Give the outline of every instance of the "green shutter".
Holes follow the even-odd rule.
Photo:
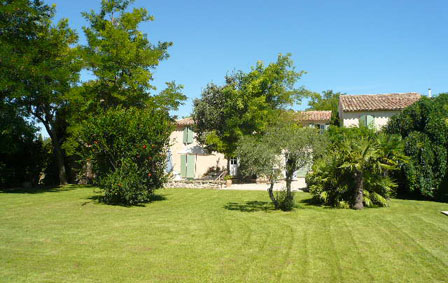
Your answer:
[[[367,120],[366,115],[361,115],[359,119],[359,126],[362,127],[366,127],[367,125]]]
[[[187,176],[187,155],[181,155],[181,177],[184,178]]]
[[[194,178],[195,176],[195,155],[187,155],[187,172],[186,177],[189,178]]]
[[[373,129],[374,127],[374,117],[371,115],[367,115],[366,118],[366,123],[367,127]]]
[[[186,144],[187,144],[188,138],[188,127],[185,127],[183,131],[183,143]]]
[[[190,144],[193,142],[193,131],[189,128],[188,127],[188,132],[187,143]]]

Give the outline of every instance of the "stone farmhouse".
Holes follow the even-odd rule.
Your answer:
[[[405,108],[411,105],[420,99],[421,95],[417,93],[392,93],[390,94],[356,95],[341,95],[339,102],[339,117],[341,122],[340,126],[347,127],[358,127],[359,125],[363,125],[374,128],[378,130],[385,126],[391,117],[397,114]]]
[[[169,166],[169,170],[172,172],[174,180],[188,179],[213,179],[217,177],[216,174],[227,167],[227,160],[223,154],[216,152],[209,152],[200,145],[197,140],[193,131],[194,122],[192,118],[185,118],[176,121],[176,130],[170,135]],[[341,95],[339,101],[339,118],[343,127],[356,127],[363,125],[374,128],[378,130],[387,124],[390,118],[420,99],[421,95],[417,93],[392,93],[390,94],[356,95]],[[305,127],[315,127],[319,129],[323,132],[329,127],[332,113],[331,111],[304,111],[296,113],[297,121]],[[230,161],[230,175],[235,176],[238,172],[238,159],[232,158]],[[300,178],[305,176],[307,172],[306,168],[297,171],[296,177]]]

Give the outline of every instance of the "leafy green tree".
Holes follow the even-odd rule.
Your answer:
[[[64,140],[64,128],[68,102],[67,96],[74,84],[78,82],[81,65],[77,48],[72,46],[77,43],[77,35],[68,25],[68,21],[64,19],[53,25],[54,7],[43,4],[43,1],[19,0],[17,1],[2,1],[0,8],[0,41],[2,47],[0,51],[0,92],[3,98],[21,108],[44,125],[51,139],[59,171],[60,184],[66,184],[67,180],[64,154],[61,145]]]
[[[96,176],[95,182],[104,192],[104,202],[113,203],[128,205],[134,205],[149,201],[154,190],[162,187],[166,179],[165,167],[167,158],[166,154],[169,144],[169,138],[173,128],[173,124],[167,112],[163,110],[118,107],[106,110],[86,120],[82,124],[83,130],[77,138],[86,145],[81,148],[84,159],[92,162]]]
[[[194,101],[193,118],[196,124],[196,131],[201,143],[207,145],[210,149],[224,153],[228,157],[234,156],[237,144],[241,137],[255,133],[262,134],[266,129],[270,122],[276,118],[279,111],[300,102],[303,95],[301,89],[296,88],[295,84],[302,75],[302,71],[298,72],[294,70],[293,62],[289,55],[278,55],[277,61],[266,66],[262,62],[258,62],[249,73],[238,71],[226,77],[226,82],[222,87],[214,84],[209,84],[202,93],[202,97]]]
[[[407,159],[403,152],[403,144],[399,136],[393,135],[379,134],[365,127],[359,128],[332,128],[329,132],[331,145],[325,155],[313,165],[312,170],[305,178],[312,194],[318,199],[326,204],[339,207],[350,207],[356,209],[362,209],[366,206],[386,206],[388,197],[394,195],[396,184],[389,175],[390,171],[398,170]]]
[[[434,98],[430,98],[422,97],[419,101],[408,107],[398,115],[391,118],[385,130],[388,133],[401,135],[405,143],[405,154],[410,157],[410,162],[404,166],[397,176],[400,181],[399,193],[404,196],[423,197],[438,200],[448,200],[448,93],[443,93]]]
[[[339,116],[339,107],[338,109],[340,95],[344,94],[339,92],[335,92],[332,90],[322,91],[322,94],[314,92],[310,92],[308,95],[310,99],[308,103],[309,107],[308,110],[328,110],[332,111],[331,121],[330,124],[333,125],[338,126],[340,125]]]
[[[276,209],[291,210],[293,202],[293,196],[291,188],[294,172],[307,167],[311,166],[313,159],[318,157],[323,151],[326,145],[326,141],[324,135],[319,134],[318,130],[310,128],[302,128],[292,122],[285,121],[283,120],[268,127],[264,135],[250,135],[242,137],[236,152],[241,159],[241,171],[246,174],[267,178],[271,184],[268,190],[269,195]],[[276,198],[273,192],[273,186],[285,173],[286,189],[286,195],[284,199],[280,199]]]
[[[155,20],[153,16],[149,15],[147,10],[143,8],[127,9],[135,1],[123,0],[102,0],[100,12],[91,11],[83,13],[84,18],[89,22],[89,26],[83,28],[87,39],[87,46],[83,46],[83,55],[87,69],[93,73],[94,78],[84,84],[82,92],[84,96],[84,100],[79,101],[80,107],[90,110],[99,106],[103,108],[120,106],[127,107],[144,107],[148,104],[155,103],[160,103],[160,107],[170,109],[177,109],[181,101],[187,98],[181,93],[182,87],[177,85],[173,82],[167,83],[167,88],[155,97],[151,97],[150,92],[156,89],[151,83],[153,76],[153,70],[160,62],[168,57],[167,48],[173,44],[169,42],[160,42],[156,45],[152,44],[144,33],[139,29],[139,24]]]

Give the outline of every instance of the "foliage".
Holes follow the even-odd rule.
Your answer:
[[[336,207],[361,209],[364,207],[387,206],[387,200],[395,194],[396,184],[389,175],[390,171],[398,170],[407,159],[403,153],[403,144],[399,136],[380,134],[366,128],[333,128],[328,133],[331,144],[326,154],[314,163],[312,170],[306,177],[306,181],[313,196],[324,204]]]
[[[386,128],[386,132],[401,135],[405,143],[405,154],[410,157],[410,162],[404,166],[402,170],[396,176],[400,180],[399,193],[404,196],[410,196],[421,197],[444,201],[448,201],[448,93],[444,93],[434,98],[429,98],[423,97],[417,102],[407,108],[401,113],[391,118]]]
[[[228,181],[226,180],[232,180],[232,176],[230,175],[226,175],[225,177],[224,175],[224,180]]]
[[[85,119],[93,119],[99,113],[110,108],[121,107],[125,108],[134,107],[145,109],[161,109],[166,112],[170,110],[176,110],[187,97],[181,93],[183,86],[178,85],[174,82],[166,82],[166,88],[156,95],[150,95],[156,89],[151,83],[153,76],[153,70],[157,67],[161,60],[168,58],[167,48],[173,44],[169,42],[160,42],[155,45],[148,40],[148,36],[138,28],[143,23],[149,22],[154,19],[145,8],[129,8],[133,1],[115,0],[103,0],[99,12],[92,11],[83,13],[90,26],[83,28],[87,39],[87,45],[81,48],[86,69],[93,74],[94,78],[84,83],[81,87],[74,89],[71,101],[72,107],[77,110],[71,114],[71,124],[68,130],[72,137],[65,142],[64,147],[71,157],[77,158],[79,148],[84,146],[76,138],[84,129],[80,126]]]
[[[281,191],[276,191],[275,195],[275,199],[277,200],[278,205],[278,209],[282,210],[283,211],[290,211],[294,209],[295,203],[294,194],[292,197],[288,194],[287,190],[279,190]]]
[[[166,111],[152,109],[122,108],[111,108],[87,120],[82,124],[83,130],[77,138],[84,144],[83,153],[84,161],[92,161],[96,177],[95,181],[104,191],[104,202],[109,203],[117,203],[127,205],[134,205],[149,201],[154,190],[162,187],[166,179],[165,169],[166,161],[166,152],[172,127],[172,123]]]
[[[123,0],[104,0],[101,4],[101,8],[99,12],[92,11],[83,13],[84,18],[89,22],[89,26],[83,28],[87,39],[87,45],[82,48],[85,62],[87,69],[92,72],[95,78],[85,83],[82,92],[84,99],[78,102],[82,108],[91,109],[99,106],[103,107],[115,107],[120,105],[126,107],[142,107],[153,100],[150,96],[150,92],[156,88],[150,83],[153,78],[153,70],[160,62],[168,57],[167,48],[173,44],[169,42],[160,42],[156,45],[152,44],[146,35],[139,30],[139,25],[146,22],[153,21],[154,17],[150,15],[145,8],[133,8],[130,12],[128,9],[130,4],[135,1]],[[187,99],[181,92],[182,87],[172,82],[168,82],[166,90],[162,91],[160,95],[156,100],[164,107],[175,109],[179,106],[179,101]]]
[[[24,119],[19,110],[15,106],[0,100],[0,188],[19,186],[23,183],[28,183],[34,185],[38,184],[39,174],[44,168],[45,154],[41,140],[37,138],[36,134],[37,130],[32,124]]]
[[[318,130],[310,128],[302,128],[291,121],[281,119],[280,122],[274,124],[269,127],[264,135],[245,136],[240,140],[238,148],[236,152],[241,159],[241,165],[240,170],[243,174],[252,175],[268,179],[270,183],[268,192],[276,208],[283,206],[292,208],[293,200],[293,195],[291,191],[291,185],[294,172],[300,169],[311,165],[314,158],[318,158],[324,149],[326,144],[324,136],[319,134]],[[272,191],[275,182],[283,176],[285,172],[286,187],[286,191],[287,196],[283,199],[279,199],[274,196]]]
[[[258,62],[249,73],[239,71],[227,76],[225,84],[221,87],[211,83],[203,90],[201,99],[195,99],[193,117],[196,124],[196,132],[201,143],[207,145],[209,149],[222,152],[228,157],[234,156],[238,142],[241,137],[255,133],[260,134],[264,133],[270,122],[278,116],[278,111],[299,102],[302,96],[301,89],[297,89],[294,85],[304,72],[296,72],[289,54],[287,55],[279,55],[276,62],[265,66],[262,62]]]
[[[339,116],[339,97],[344,93],[337,92],[333,92],[333,90],[322,91],[322,94],[314,92],[310,92],[308,95],[310,99],[308,103],[309,107],[308,110],[327,110],[332,111],[331,121],[330,124],[333,125],[338,126],[340,125]]]
[[[66,116],[68,100],[67,96],[74,84],[78,82],[81,65],[78,49],[72,47],[77,41],[77,35],[68,25],[68,21],[64,19],[60,20],[57,24],[53,24],[52,20],[54,16],[54,7],[50,7],[41,1],[21,0],[17,1],[3,1],[0,12],[0,42],[2,47],[0,53],[1,62],[0,75],[0,94],[8,101],[25,110],[27,114],[35,118],[44,125],[53,142],[53,146],[59,169],[59,175],[61,184],[67,183],[64,161],[64,154],[60,147],[65,138],[63,130]]]

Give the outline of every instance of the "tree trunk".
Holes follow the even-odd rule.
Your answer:
[[[268,189],[268,193],[270,198],[274,205],[275,209],[278,209],[279,208],[279,204],[273,193],[274,182],[275,181],[271,180],[270,187]]]
[[[60,185],[64,185],[68,184],[67,180],[66,171],[64,160],[64,156],[61,148],[58,141],[56,140],[55,142],[51,142],[53,143],[54,153],[55,155],[58,168],[59,177]]]
[[[355,202],[353,208],[357,210],[363,209],[364,208],[363,201],[363,176],[362,172],[358,172],[356,173],[355,174],[355,181],[356,187],[355,194],[356,192],[355,198]]]
[[[287,197],[288,199],[292,199],[292,195],[291,188],[292,180],[295,169],[294,165],[294,161],[290,159],[287,159],[286,162],[286,170],[285,179],[286,185]]]
[[[50,136],[52,142],[54,154],[56,159],[56,163],[58,168],[58,172],[59,180],[60,185],[66,185],[68,184],[67,179],[64,157],[59,141],[56,131],[52,129],[51,125],[48,122],[41,119],[47,131]]]

